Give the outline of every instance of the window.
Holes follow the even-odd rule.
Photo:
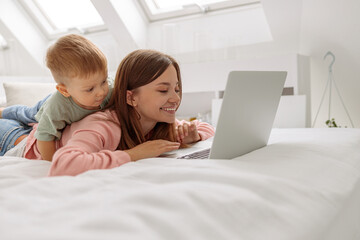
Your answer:
[[[58,34],[61,34],[75,29],[81,33],[85,33],[97,31],[106,29],[105,28],[104,22],[93,5],[90,0],[20,0],[21,3],[48,38],[56,38]]]
[[[155,21],[185,16],[210,12],[225,9],[260,3],[260,0],[139,0],[141,5],[150,21]]]
[[[0,50],[4,50],[8,48],[9,47],[7,42],[4,37],[0,34]]]
[[[181,8],[184,6],[199,4],[203,5],[208,4],[219,2],[224,2],[224,0],[202,0],[198,1],[190,0],[179,0],[175,1],[163,0],[153,0],[154,4],[156,5],[158,9],[164,9],[177,8]]]

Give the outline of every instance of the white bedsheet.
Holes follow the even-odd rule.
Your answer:
[[[360,129],[274,129],[268,146],[233,160],[187,160],[156,158],[130,163],[114,169],[89,171],[76,177],[45,177],[50,166],[49,162],[10,157],[1,157],[0,162],[0,239],[38,240],[61,239],[127,239],[172,239],[246,239],[297,240],[327,239],[360,239]]]

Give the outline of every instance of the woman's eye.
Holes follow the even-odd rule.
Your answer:
[[[167,93],[169,91],[165,90],[159,90],[159,92],[163,93]]]
[[[88,92],[92,92],[94,88],[89,88],[91,89],[85,90]]]

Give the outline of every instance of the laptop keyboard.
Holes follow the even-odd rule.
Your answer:
[[[181,159],[207,159],[209,157],[210,149],[209,147],[208,149],[206,149],[199,151],[195,152],[185,155],[178,157],[176,158]]]

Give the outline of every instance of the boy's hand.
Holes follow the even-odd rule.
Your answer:
[[[180,147],[180,143],[160,139],[158,140],[153,140],[140,144],[135,147],[131,149],[125,150],[130,156],[131,157],[131,161],[135,161],[146,158],[156,157],[162,154],[162,153],[178,149]]]
[[[56,150],[55,141],[43,141],[37,140],[37,146],[43,160],[52,161],[52,158]]]
[[[178,142],[185,144],[193,143],[201,140],[201,138],[199,134],[196,126],[194,122],[184,122],[176,126],[174,132],[175,132],[175,136]]]

